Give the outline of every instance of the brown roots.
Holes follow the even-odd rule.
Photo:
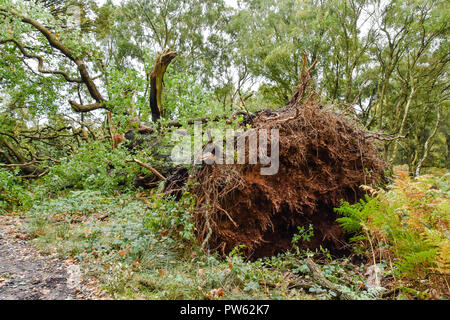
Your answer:
[[[336,220],[336,215],[333,210],[343,200],[353,203],[359,200],[365,193],[359,186],[374,184],[384,179],[385,163],[381,160],[366,131],[360,129],[348,119],[322,107],[315,94],[312,94],[303,105],[299,105],[300,97],[286,106],[274,112],[257,114],[252,120],[252,129],[279,129],[279,170],[276,175],[260,175],[261,164],[203,165],[197,173],[195,178],[199,183],[195,184],[192,191],[198,196],[197,207],[194,217],[198,239],[204,249],[226,254],[239,245],[245,245],[244,251],[247,257],[254,258],[273,255],[290,248],[293,235],[298,231],[296,227],[313,225],[314,235],[309,242],[305,241],[299,244],[299,248],[317,248],[321,246],[330,250],[332,254],[342,254],[346,238]]]

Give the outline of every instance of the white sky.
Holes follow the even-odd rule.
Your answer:
[[[237,7],[237,0],[225,0],[225,3],[230,6],[233,7]],[[102,5],[108,1],[106,0],[95,0],[95,2],[101,5]],[[112,0],[113,4],[119,4],[124,0]]]

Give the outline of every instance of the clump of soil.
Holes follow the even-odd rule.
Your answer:
[[[251,119],[252,129],[279,129],[279,170],[276,175],[260,175],[261,164],[203,165],[197,173],[195,178],[199,183],[195,184],[193,192],[198,196],[197,208],[194,214],[198,240],[204,248],[226,254],[239,245],[245,245],[244,251],[248,258],[255,258],[273,255],[290,248],[293,235],[298,232],[297,227],[313,225],[314,235],[309,242],[301,242],[300,248],[317,248],[321,246],[330,250],[333,255],[343,253],[346,237],[336,221],[336,215],[333,210],[343,200],[353,203],[359,200],[365,193],[359,186],[375,184],[384,179],[385,164],[381,159],[366,132],[358,127],[351,121],[328,108],[322,107],[318,95],[313,91],[305,98],[309,79],[309,72],[304,72],[302,82],[292,100],[284,107],[273,112],[260,112]]]

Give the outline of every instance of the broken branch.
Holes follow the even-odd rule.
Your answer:
[[[318,266],[309,258],[306,259],[306,264],[307,266],[310,270],[312,274],[313,279],[320,285],[323,287],[335,292],[341,300],[354,300],[355,298],[354,296],[344,291],[350,291],[350,289],[344,287],[333,283],[327,279],[325,277]],[[348,290],[343,290],[343,289],[347,289]]]
[[[133,158],[134,159],[128,159],[124,161],[129,162],[135,162],[140,166],[145,168],[149,170],[154,174],[161,180],[165,181],[166,179],[163,175],[156,170],[156,169],[149,165],[144,163],[137,159]]]

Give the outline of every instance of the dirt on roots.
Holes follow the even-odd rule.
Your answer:
[[[309,241],[300,243],[299,248],[328,248],[332,254],[339,255],[345,252],[346,237],[336,221],[336,214],[332,209],[339,206],[341,200],[353,203],[365,195],[361,185],[372,185],[384,180],[385,163],[380,157],[369,135],[350,120],[330,109],[322,107],[318,96],[313,91],[303,104],[299,103],[306,92],[308,78],[300,86],[290,103],[279,110],[270,112],[260,112],[250,120],[253,129],[279,130],[279,172],[274,175],[260,175],[261,164],[203,165],[194,177],[199,183],[195,184],[193,192],[198,197],[196,210],[194,216],[198,239],[204,248],[225,255],[238,245],[245,245],[243,250],[246,256],[252,259],[274,255],[291,247],[293,235],[298,232],[297,226],[304,226],[306,231],[312,224],[314,235]]]

